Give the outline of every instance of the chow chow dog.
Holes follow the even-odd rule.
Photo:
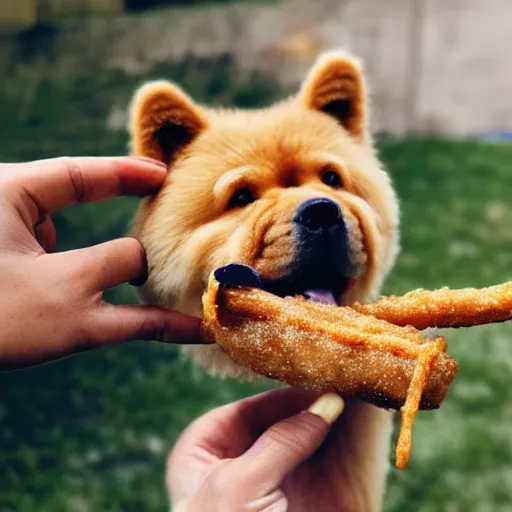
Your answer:
[[[368,127],[368,99],[360,61],[343,52],[330,52],[319,56],[297,94],[267,108],[258,110],[212,109],[197,104],[177,86],[165,81],[157,81],[142,86],[135,95],[130,111],[131,153],[164,161],[170,169],[162,190],[155,195],[143,200],[134,220],[132,234],[141,241],[147,253],[149,278],[139,292],[143,301],[191,315],[202,316],[201,298],[212,270],[230,263],[242,263],[258,271],[266,290],[281,296],[301,294],[313,299],[343,304],[374,299],[397,254],[399,216],[397,200],[389,177],[378,160]],[[349,426],[346,440],[350,447],[351,469],[360,481],[370,511],[381,510],[387,469],[391,427],[391,413],[357,401],[347,410]],[[185,353],[210,372],[225,377],[247,379],[256,378],[248,369],[238,366],[216,345],[184,347]]]

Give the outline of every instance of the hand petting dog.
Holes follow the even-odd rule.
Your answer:
[[[147,274],[145,251],[135,238],[123,238],[88,248],[53,254],[56,243],[55,229],[50,217],[52,213],[74,203],[98,201],[122,195],[144,195],[160,188],[167,172],[166,166],[150,159],[121,157],[117,158],[62,158],[25,163],[0,165],[0,307],[2,323],[0,333],[0,370],[15,369],[45,362],[103,345],[139,339],[149,339],[173,343],[202,343],[199,337],[199,319],[153,307],[129,305],[113,306],[102,299],[105,290],[129,281],[142,281]]]

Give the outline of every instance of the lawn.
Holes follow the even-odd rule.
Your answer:
[[[137,342],[124,346],[105,349],[30,370],[0,375],[0,512],[164,511],[167,504],[162,482],[166,454],[179,433],[193,418],[210,408],[261,389],[256,386],[214,380],[181,359],[173,347],[147,342]],[[512,171],[512,146],[413,138],[405,141],[380,141],[381,154],[394,180],[402,205],[402,252],[397,265],[386,284],[386,292],[401,293],[416,287],[462,286],[494,284],[512,278],[512,209],[510,202]],[[420,414],[415,427],[411,467],[405,472],[392,471],[387,501],[387,511],[512,511],[512,325],[506,324],[448,333],[450,353],[460,361],[460,373],[440,411]],[[137,80],[117,74],[99,74],[65,81],[39,80],[24,83],[0,94],[0,109],[3,119],[0,140],[0,160],[24,160],[66,154],[110,155],[126,153],[126,134],[108,130],[105,123],[110,104],[126,102]],[[154,70],[150,76],[178,77],[199,99],[247,106],[258,105],[278,94],[272,84],[258,76],[240,82],[229,58],[212,64],[203,62]],[[135,204],[134,200],[123,198],[104,203],[75,206],[55,216],[60,250],[97,243],[124,234]],[[134,290],[126,286],[110,291],[109,298],[117,303],[135,300]]]

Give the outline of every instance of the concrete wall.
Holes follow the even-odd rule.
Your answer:
[[[512,0],[352,0],[343,2],[332,2],[330,12],[312,29],[302,28],[302,39],[320,40],[319,48],[324,49],[339,46],[346,47],[364,59],[372,91],[374,127],[399,134],[409,131],[456,134],[497,130],[512,130]],[[295,80],[304,71],[305,67],[302,63],[296,67]],[[290,27],[284,27],[285,38],[290,36]]]
[[[86,69],[101,66],[120,68],[135,75],[162,61],[179,60],[190,54],[206,57],[232,51],[243,70],[259,69],[270,72],[285,84],[297,84],[320,51],[343,46],[363,58],[372,92],[373,126],[376,130],[399,134],[412,131],[454,134],[512,129],[512,0],[288,0],[277,4],[248,4],[220,6],[200,10],[176,9],[150,11],[137,16],[125,14],[107,18],[88,18],[65,22],[55,40],[56,67],[63,70]],[[75,0],[102,2],[98,0]],[[72,0],[50,0],[65,2]]]
[[[420,61],[415,123],[420,129],[437,128],[450,132],[504,129],[512,130],[512,2],[508,0],[428,0],[424,5],[422,14],[424,21],[419,56]]]

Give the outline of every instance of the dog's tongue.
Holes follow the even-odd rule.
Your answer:
[[[326,304],[337,305],[336,299],[331,291],[324,289],[311,289],[305,291],[304,296],[306,299]]]

